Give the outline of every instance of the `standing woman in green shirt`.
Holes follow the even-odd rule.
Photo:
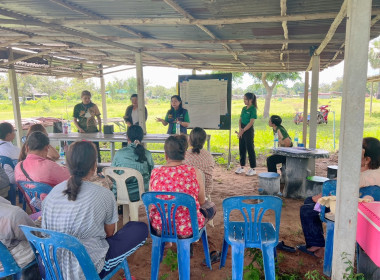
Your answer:
[[[74,124],[80,133],[92,133],[101,132],[101,124],[100,112],[96,104],[91,102],[91,93],[85,89],[81,94],[81,98],[82,102],[78,104],[74,107],[73,115],[74,119],[73,120]],[[94,142],[97,149],[98,155],[98,162],[101,162],[100,153],[99,142]]]
[[[240,174],[244,172],[244,168],[246,163],[246,154],[248,150],[248,154],[250,165],[250,169],[246,173],[247,176],[252,176],[256,174],[256,169],[255,171],[256,163],[256,156],[254,148],[254,122],[257,117],[257,100],[256,96],[252,93],[249,92],[244,95],[244,104],[247,105],[243,107],[239,121],[239,131],[238,135],[239,139],[240,166],[236,169],[235,173]]]
[[[167,113],[165,119],[160,118],[156,118],[156,121],[161,123],[165,126],[169,124],[168,131],[167,129],[167,134],[175,134],[177,133],[176,128],[176,123],[180,124],[180,133],[183,134],[187,134],[187,127],[189,126],[190,122],[188,111],[182,107],[182,101],[180,96],[178,95],[173,95],[171,98],[171,108]]]

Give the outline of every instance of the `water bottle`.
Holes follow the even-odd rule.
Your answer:
[[[67,124],[68,124],[68,134],[72,133],[71,132],[71,123],[69,120]]]
[[[298,135],[296,132],[294,139],[294,146],[297,147],[298,147]]]
[[[277,131],[274,135],[274,149],[277,149],[278,147],[278,135]]]
[[[68,127],[67,123],[63,123],[62,126],[62,130],[64,131],[61,131],[65,134],[68,134]]]
[[[180,133],[180,124],[178,120],[176,123],[176,134],[179,135],[180,135],[181,131]]]
[[[64,149],[61,145],[60,150],[59,154],[60,158],[60,159],[64,159],[65,158],[65,154]]]

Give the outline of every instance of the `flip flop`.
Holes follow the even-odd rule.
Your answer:
[[[314,252],[312,252],[308,250],[307,249],[306,245],[297,245],[297,249],[302,252],[315,257],[317,258],[319,257],[315,255]]]
[[[221,252],[217,251],[213,251],[210,253],[210,257],[211,265],[216,263],[220,262],[221,258]],[[206,259],[204,259],[202,263],[203,266],[207,266],[206,261]]]
[[[285,245],[284,241],[280,241],[276,247],[276,249],[282,250],[287,252],[294,253],[296,252],[296,248],[289,246]]]

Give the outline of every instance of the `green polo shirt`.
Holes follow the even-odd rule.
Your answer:
[[[190,122],[188,111],[187,110],[184,116],[184,122]],[[169,113],[170,109],[165,116],[165,121],[168,122],[169,122]],[[173,125],[172,132],[172,134],[176,134],[176,127],[177,126]],[[175,119],[177,118],[176,113],[178,112],[174,110],[174,114],[173,118]]]
[[[247,125],[250,121],[252,119],[257,119],[257,110],[255,106],[251,105],[248,109],[247,106],[244,106],[241,113],[241,122],[243,125]]]
[[[276,132],[275,130],[274,133],[278,132],[279,129],[283,137],[283,140],[287,138],[289,138],[291,141],[291,139],[285,128],[281,125],[277,126]]]

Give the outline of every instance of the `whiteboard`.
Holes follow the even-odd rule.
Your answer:
[[[188,110],[190,121],[190,127],[201,127],[207,129],[221,129],[221,116],[229,116],[230,112],[228,104],[228,94],[231,83],[230,79],[225,78],[225,74],[215,74],[213,75],[205,75],[183,76],[179,78],[179,90],[182,101],[183,107]],[[217,77],[219,75],[223,75],[223,78]]]

